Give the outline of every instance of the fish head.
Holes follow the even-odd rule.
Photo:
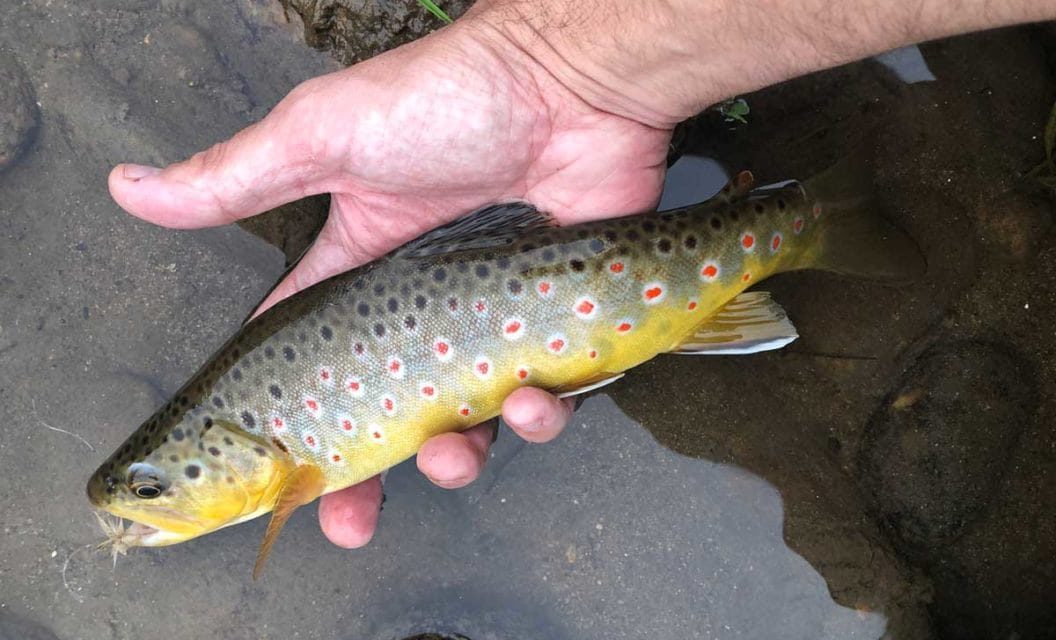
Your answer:
[[[182,419],[166,428],[148,422],[129,438],[91,477],[87,486],[88,499],[97,508],[133,523],[127,530],[122,528],[124,544],[132,546],[163,546],[182,542],[270,511],[290,467],[287,454],[269,443],[220,420],[206,421]]]

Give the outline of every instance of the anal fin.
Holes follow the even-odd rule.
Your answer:
[[[602,372],[586,380],[582,380],[570,385],[563,385],[549,390],[559,398],[565,398],[574,396],[589,392],[605,386],[614,382],[622,378],[625,374],[621,372],[616,374],[609,372]]]
[[[265,562],[282,528],[296,509],[313,501],[324,492],[326,484],[322,471],[316,466],[302,464],[293,469],[280,490],[265,534],[259,549],[253,572],[253,580],[258,579]]]
[[[768,292],[753,291],[740,294],[730,301],[717,313],[701,325],[671,353],[713,355],[740,355],[778,349],[794,341],[799,336],[783,309],[771,299]]]

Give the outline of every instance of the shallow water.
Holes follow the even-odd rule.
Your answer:
[[[1055,93],[1043,33],[1020,30],[930,45],[923,56],[938,81],[907,85],[878,64],[855,65],[748,96],[750,123],[734,126],[709,115],[693,125],[686,150],[699,156],[676,164],[666,198],[695,198],[721,186],[715,158],[730,172],[750,167],[762,182],[808,177],[849,153],[873,154],[885,212],[917,237],[930,262],[926,281],[901,289],[813,274],[789,274],[765,283],[795,320],[802,338],[785,351],[740,358],[660,357],[584,403],[564,437],[546,446],[527,445],[504,430],[480,481],[454,493],[433,487],[407,463],[389,473],[382,522],[371,546],[350,553],[327,544],[310,509],[298,511],[280,539],[261,582],[248,578],[264,522],[247,523],[169,549],[135,550],[112,569],[109,558],[86,549],[100,537],[83,494],[84,481],[98,463],[218,346],[283,269],[283,253],[236,227],[185,234],[156,229],[124,216],[106,196],[105,173],[115,161],[166,162],[184,156],[258,118],[298,80],[337,66],[301,43],[299,29],[267,2],[200,3],[97,0],[87,3],[23,3],[1,10],[0,40],[9,43],[39,101],[40,126],[24,154],[0,175],[0,500],[0,638],[16,617],[42,624],[60,638],[126,638],[156,635],[195,638],[398,638],[433,631],[472,638],[1043,638],[1055,636],[1056,440],[1053,433],[1056,278],[1051,245],[1052,199],[1012,179],[1041,160],[1040,132]],[[282,242],[283,228],[260,231]]]

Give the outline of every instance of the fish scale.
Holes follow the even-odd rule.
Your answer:
[[[89,482],[88,493],[94,504],[142,525],[133,544],[166,545],[275,510],[264,553],[290,510],[322,494],[355,484],[413,455],[426,440],[439,433],[462,430],[499,414],[503,399],[520,386],[534,386],[567,394],[594,387],[665,351],[740,353],[778,347],[796,337],[783,312],[764,295],[741,294],[746,288],[779,271],[813,267],[860,274],[920,257],[907,237],[835,206],[839,216],[797,184],[753,190],[743,174],[713,201],[682,209],[558,228],[526,204],[495,206],[434,231],[379,260],[322,282],[281,302],[245,325],[183,388],[104,463]],[[891,258],[858,248],[865,237],[880,234],[893,239]]]

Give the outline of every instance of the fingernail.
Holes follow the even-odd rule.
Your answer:
[[[122,173],[123,177],[128,180],[137,181],[143,178],[155,175],[161,172],[160,168],[143,165],[133,164],[124,164]]]

